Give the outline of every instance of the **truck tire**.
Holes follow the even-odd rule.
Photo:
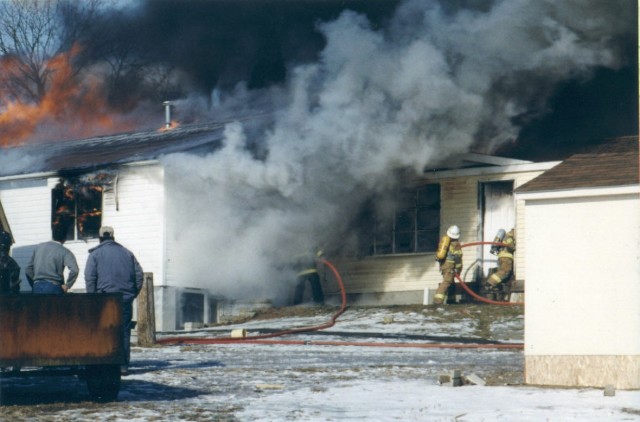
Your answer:
[[[121,380],[120,367],[119,365],[88,365],[85,369],[86,382],[91,399],[98,402],[107,402],[116,400],[120,389]]]

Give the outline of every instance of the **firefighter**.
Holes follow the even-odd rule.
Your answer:
[[[498,256],[498,266],[495,272],[494,272],[488,277],[487,282],[491,288],[496,288],[511,278],[513,274],[513,254],[515,251],[516,245],[514,229],[513,228],[505,234],[501,240],[500,237],[504,230],[499,231],[494,242],[502,243],[502,245],[498,245],[494,249],[493,245],[491,252]]]
[[[462,271],[462,264],[463,252],[459,241],[460,231],[458,226],[453,225],[448,228],[445,236],[441,238],[436,255],[436,259],[440,265],[440,271],[442,275],[442,281],[438,286],[434,299],[434,304],[441,304],[445,303],[448,289],[454,281],[454,277]]]
[[[0,294],[15,293],[19,293],[20,289],[20,268],[16,261],[10,256],[10,248],[13,242],[11,235],[3,230],[0,230]]]
[[[317,261],[323,254],[322,250],[318,250],[315,252],[310,252],[296,257],[295,262],[296,268],[298,269],[297,278],[297,282],[294,295],[294,305],[302,303],[306,284],[308,281],[311,287],[313,300],[315,304],[324,304],[324,296],[317,268]]]

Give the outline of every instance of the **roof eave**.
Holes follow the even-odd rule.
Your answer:
[[[26,173],[11,175],[0,176],[0,182],[8,181],[35,179],[44,179],[54,177],[59,177],[61,173],[90,173],[102,169],[109,168],[132,167],[137,167],[155,165],[159,164],[159,160],[140,160],[142,161],[137,161],[125,163],[111,163],[98,166],[76,167],[62,168],[56,171],[36,172]]]
[[[523,192],[516,189],[515,194],[518,199],[527,200],[554,199],[565,198],[591,197],[600,196],[623,195],[637,194],[640,201],[640,184],[630,184],[628,185],[597,187],[569,188],[528,191]]]
[[[426,171],[419,177],[423,178],[438,179],[460,177],[479,176],[496,174],[517,173],[540,171],[545,171],[550,169],[561,163],[561,161],[552,161],[548,162],[527,162],[520,164],[505,165],[503,166],[494,165],[489,167],[471,167],[458,169]]]

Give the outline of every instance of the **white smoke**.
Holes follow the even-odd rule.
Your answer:
[[[409,169],[416,174],[446,158],[472,149],[488,151],[517,135],[519,128],[511,122],[523,112],[542,112],[555,84],[568,78],[587,77],[595,66],[617,67],[622,64],[616,50],[616,37],[631,30],[634,21],[628,17],[630,1],[552,1],[508,0],[487,2],[492,8],[443,10],[435,1],[416,0],[404,2],[386,28],[373,30],[365,17],[347,10],[336,20],[318,26],[328,41],[317,63],[294,68],[285,90],[286,105],[275,117],[274,124],[251,140],[243,123],[228,124],[223,149],[202,158],[183,154],[166,157],[167,179],[173,181],[169,204],[175,215],[182,216],[179,230],[169,236],[175,250],[181,252],[176,265],[185,281],[233,298],[269,298],[277,301],[290,288],[281,269],[287,258],[315,245],[334,245],[346,241],[348,227],[364,201],[374,193],[391,191],[397,182],[395,174]],[[258,142],[264,154],[251,153],[248,144]]]
[[[12,148],[4,148],[0,150],[0,176],[4,175],[19,174],[29,171],[34,172],[41,170],[44,161],[46,157],[36,151],[26,152],[24,150]]]

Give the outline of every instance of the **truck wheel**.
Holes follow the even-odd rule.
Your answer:
[[[102,402],[107,402],[116,400],[119,392],[121,382],[120,365],[90,365],[86,367],[85,372],[87,385],[90,397],[95,401]]]

